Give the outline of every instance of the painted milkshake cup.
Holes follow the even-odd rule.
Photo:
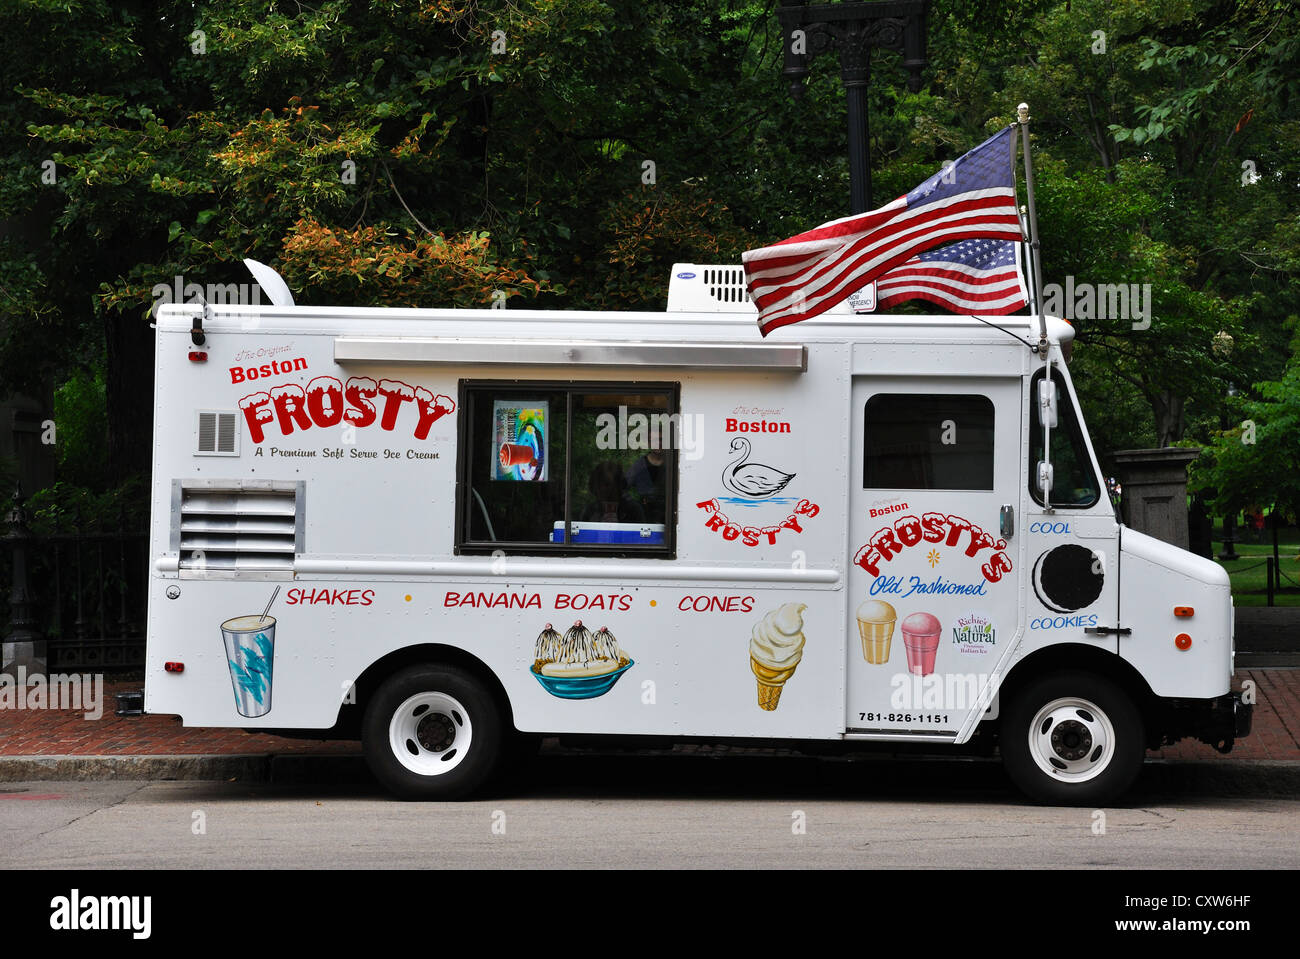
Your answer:
[[[858,607],[856,615],[864,659],[871,664],[883,664],[888,662],[890,656],[892,637],[897,616],[895,609],[888,603],[880,600],[868,599]]]
[[[909,615],[900,625],[903,637],[909,672],[923,676],[934,673],[937,652],[942,628],[938,619],[930,613],[919,612]]]
[[[247,718],[256,718],[266,715],[271,710],[272,676],[276,622],[274,617],[255,614],[231,618],[220,625],[237,709],[240,715]]]

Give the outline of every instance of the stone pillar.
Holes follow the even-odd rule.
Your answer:
[[[1187,465],[1200,455],[1200,448],[1171,448],[1120,451],[1114,454],[1122,485],[1122,508],[1125,525],[1183,549],[1189,548],[1187,493]]]
[[[39,633],[34,615],[34,602],[28,586],[28,549],[32,537],[26,526],[21,491],[15,490],[13,507],[5,518],[7,530],[3,540],[12,550],[12,581],[10,595],[10,620],[3,632],[4,637],[0,647],[0,672],[17,675],[18,667],[25,667],[27,674],[46,672],[46,643]]]

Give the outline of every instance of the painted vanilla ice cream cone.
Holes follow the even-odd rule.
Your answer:
[[[892,635],[894,630],[897,614],[894,608],[886,602],[869,598],[859,606],[856,614],[865,661],[872,664],[883,664],[888,662],[890,656]]]
[[[806,604],[788,603],[766,614],[753,629],[749,650],[751,669],[757,680],[758,705],[764,710],[771,711],[777,709],[784,685],[793,675],[802,657],[804,642],[802,612],[807,608]]]

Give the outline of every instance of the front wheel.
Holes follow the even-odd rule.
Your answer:
[[[500,760],[504,735],[500,712],[491,695],[473,675],[451,665],[418,665],[399,671],[382,684],[367,707],[362,730],[363,750],[370,769],[383,785],[402,799],[447,800],[467,797],[490,779]]]
[[[1111,802],[1124,793],[1139,775],[1146,754],[1142,717],[1134,703],[1117,685],[1095,674],[1063,671],[1038,678],[1019,692],[1003,715],[1000,740],[1004,765],[1011,779],[1027,796],[1040,802],[1059,805],[1097,805]]]

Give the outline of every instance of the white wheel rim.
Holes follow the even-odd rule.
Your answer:
[[[390,748],[397,759],[406,769],[423,776],[444,775],[457,767],[469,753],[472,743],[473,731],[468,712],[455,698],[441,692],[423,692],[410,697],[395,710],[389,725]]]
[[[1029,752],[1039,769],[1055,780],[1071,783],[1086,782],[1101,774],[1109,765],[1115,753],[1115,732],[1109,717],[1092,702],[1075,696],[1052,700],[1038,711],[1028,731]]]

